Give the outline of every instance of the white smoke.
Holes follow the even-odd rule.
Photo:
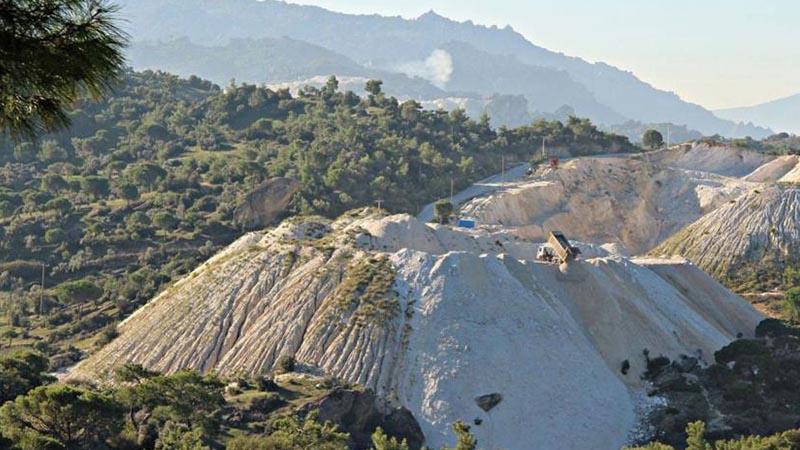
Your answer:
[[[454,70],[452,56],[446,51],[442,49],[434,49],[431,53],[425,60],[419,61],[414,61],[398,64],[396,69],[410,76],[416,76],[425,79],[440,88],[444,88],[449,81]]]

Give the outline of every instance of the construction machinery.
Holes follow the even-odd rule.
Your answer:
[[[536,256],[538,260],[556,263],[568,263],[576,259],[581,252],[579,248],[572,246],[564,234],[558,231],[553,231],[549,233],[547,244],[540,246]]]

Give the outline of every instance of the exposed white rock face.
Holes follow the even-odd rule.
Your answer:
[[[796,155],[787,155],[778,157],[758,168],[744,178],[749,181],[764,182],[773,182],[800,183],[800,156]]]
[[[696,143],[692,144],[684,144],[660,151],[652,153],[650,159],[652,163],[670,167],[692,171],[698,171],[731,177],[744,177],[759,167],[775,158],[774,156],[743,148],[719,145],[711,145],[703,143]]]
[[[544,240],[550,230],[559,230],[578,240],[600,244],[607,243],[616,244],[618,253],[639,254],[652,248],[683,227],[730,200],[738,197],[757,184],[710,173],[676,168],[661,164],[654,164],[646,159],[667,160],[664,155],[641,158],[581,158],[568,161],[556,170],[550,170],[542,176],[512,183],[505,189],[486,196],[476,198],[461,207],[462,215],[476,218],[479,224],[493,225],[521,237],[534,240]]]
[[[294,355],[301,364],[370,387],[414,412],[432,448],[453,443],[448,427],[453,421],[482,419],[481,426],[472,426],[482,448],[504,448],[509,450],[583,448],[618,449],[635,424],[636,395],[645,365],[643,350],[675,358],[681,354],[709,356],[739,333],[750,336],[761,317],[752,307],[683,260],[626,259],[589,246],[581,246],[587,257],[564,268],[532,261],[537,244],[503,232],[430,227],[407,215],[384,217],[362,212],[330,223],[322,219],[292,220],[267,233],[249,233],[120,324],[120,336],[74,369],[71,377],[99,377],[118,364],[135,361],[153,369],[172,371],[186,367],[225,374],[260,373],[271,370],[279,354]],[[503,401],[486,413],[474,402],[477,396],[499,392]],[[625,359],[632,367],[626,376],[620,370]]]
[[[715,276],[721,277],[748,264],[756,264],[766,267],[775,267],[781,270],[783,262],[797,260],[800,249],[800,188],[775,185],[754,189],[744,196],[697,220],[654,249],[651,253],[657,255],[667,255],[680,254]]]

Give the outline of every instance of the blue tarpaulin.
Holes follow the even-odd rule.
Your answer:
[[[464,228],[468,228],[470,229],[475,228],[476,224],[474,220],[468,219],[459,219],[458,222],[458,226]]]

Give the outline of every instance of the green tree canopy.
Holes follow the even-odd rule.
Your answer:
[[[109,182],[107,178],[99,176],[84,176],[80,180],[81,189],[86,193],[95,197],[103,197],[109,195]]]
[[[800,287],[794,287],[787,290],[785,294],[785,299],[787,311],[792,320],[800,321]]]
[[[230,450],[260,449],[293,450],[313,449],[318,450],[348,450],[349,435],[338,431],[336,426],[330,423],[322,424],[316,421],[317,415],[313,412],[301,421],[294,417],[287,417],[276,420],[273,425],[274,431],[260,443],[245,442],[232,444],[226,447]],[[256,446],[246,447],[253,444]]]
[[[382,428],[378,427],[371,436],[373,446],[373,450],[409,450],[406,440],[398,441],[395,437],[390,437],[383,432]]]
[[[49,211],[55,211],[61,214],[66,214],[71,210],[73,206],[69,199],[65,197],[57,197],[47,202],[44,206],[45,209]]]
[[[122,409],[112,398],[95,392],[64,385],[39,386],[26,395],[17,397],[15,401],[6,403],[0,410],[0,428],[5,436],[21,444],[22,448],[38,449],[42,448],[89,449],[104,448],[107,440],[120,431],[122,424]]]
[[[118,380],[125,380],[130,384],[117,391],[117,398],[129,410],[129,417],[135,427],[137,425],[135,416],[137,411],[144,411],[164,426],[168,422],[185,426],[188,431],[200,426],[206,433],[215,434],[218,427],[216,415],[225,402],[223,395],[223,382],[212,376],[203,376],[193,371],[184,370],[171,375],[157,375],[139,366],[129,365],[118,371],[116,375]]]
[[[439,223],[445,224],[449,222],[449,218],[452,214],[454,210],[453,204],[447,200],[439,200],[434,203],[434,213]]]
[[[43,176],[41,180],[41,189],[52,193],[56,193],[62,190],[67,189],[69,185],[61,175],[53,173],[48,173]]]
[[[152,163],[144,162],[142,163],[131,166],[125,170],[124,177],[133,183],[140,187],[147,188],[152,188],[155,183],[166,176],[166,171],[158,165]]]
[[[8,341],[8,346],[11,347],[13,339],[18,338],[19,334],[16,330],[12,328],[9,328],[5,330],[0,334],[0,338],[9,340]]]
[[[656,149],[662,147],[664,143],[662,134],[656,130],[650,129],[645,132],[642,137],[642,142],[645,147],[652,149]]]
[[[708,442],[705,437],[706,427],[702,420],[688,423],[686,429],[687,439],[685,449],[690,450],[792,450],[800,448],[800,430],[792,430],[769,436],[746,436],[739,439],[723,441],[717,441],[713,443]],[[657,442],[655,442],[639,447],[626,447],[625,450],[675,450],[674,447]]]
[[[139,191],[135,184],[129,183],[123,183],[118,186],[117,190],[120,197],[128,202],[136,200],[139,198]]]
[[[95,96],[102,94],[125,64],[122,50],[126,37],[114,24],[115,8],[104,0],[41,0],[9,1],[5,0],[0,8],[0,99],[0,129],[17,135],[32,134],[66,125],[69,121],[63,109],[85,91]]]
[[[366,84],[365,89],[370,95],[376,96],[380,95],[382,91],[381,87],[383,82],[380,80],[368,80]]]
[[[452,429],[457,439],[456,445],[453,449],[444,448],[441,450],[475,450],[477,447],[477,441],[471,433],[470,431],[470,427],[463,422],[457,421],[452,424]]]
[[[48,229],[45,233],[44,239],[47,244],[59,244],[63,242],[65,238],[65,232],[60,228],[54,228]]]
[[[152,220],[153,224],[162,229],[167,230],[175,228],[179,224],[178,219],[174,215],[169,212],[165,211],[159,211],[153,216]]]
[[[55,379],[46,374],[48,367],[48,359],[39,353],[28,350],[23,350],[0,356],[0,404],[15,399],[18,395],[22,395],[34,388],[51,382]]]
[[[161,431],[155,444],[155,450],[210,450],[210,447],[205,443],[206,439],[203,430],[199,428],[190,429],[185,425],[168,422]]]
[[[88,280],[82,279],[73,281],[65,282],[57,286],[55,290],[56,297],[63,303],[68,304],[79,304],[95,300],[101,297],[103,293],[103,289]]]

